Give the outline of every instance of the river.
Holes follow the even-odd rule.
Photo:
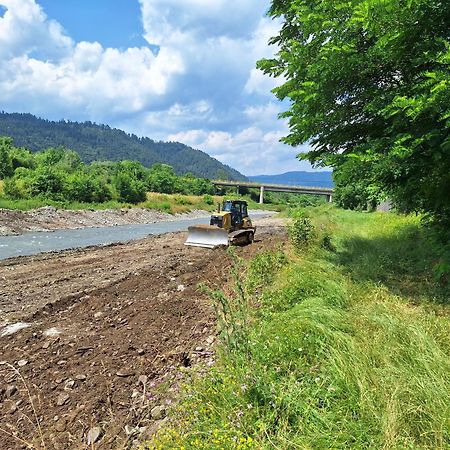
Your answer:
[[[104,245],[121,242],[125,242],[142,238],[152,235],[158,235],[170,232],[185,231],[189,226],[199,224],[208,224],[210,219],[208,217],[184,220],[168,221],[164,221],[148,224],[141,224],[94,228],[90,227],[78,229],[72,229],[60,230],[49,232],[39,232],[27,233],[17,236],[0,236],[0,260],[2,260],[13,257],[34,255],[45,252],[61,251],[69,249],[82,248],[97,245]],[[268,217],[271,213],[253,213],[252,218]]]

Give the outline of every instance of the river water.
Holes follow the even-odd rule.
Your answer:
[[[148,224],[141,224],[94,228],[89,227],[80,229],[60,230],[49,232],[38,232],[28,233],[18,236],[0,236],[0,261],[11,257],[35,255],[40,253],[87,247],[95,245],[105,245],[120,242],[125,242],[142,238],[152,235],[157,235],[169,232],[185,231],[189,226],[199,224],[209,224],[209,216],[207,217],[194,219],[170,221],[164,221]],[[256,213],[251,216],[255,218],[268,216],[271,213]]]

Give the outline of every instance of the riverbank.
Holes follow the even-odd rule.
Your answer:
[[[203,210],[194,210],[190,212],[179,214],[171,214],[152,209],[144,208],[140,208],[96,210],[70,210],[58,209],[52,206],[49,206],[29,211],[24,211],[4,209],[0,209],[0,236],[19,235],[28,232],[32,232],[51,231],[63,229],[76,229],[88,227],[108,227],[133,224],[141,224],[154,223],[162,221],[172,221],[184,219],[193,219],[207,216],[211,213]]]

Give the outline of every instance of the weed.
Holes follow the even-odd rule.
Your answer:
[[[293,244],[296,251],[301,251],[305,249],[311,243],[315,236],[315,230],[313,225],[311,221],[308,217],[300,217],[296,218],[289,228],[289,232],[290,238]]]
[[[241,276],[243,263],[236,255],[232,246],[227,252],[232,256],[234,263],[232,270],[232,277],[234,281],[235,289],[235,296],[226,296],[222,290],[211,290],[205,285],[201,286],[202,290],[209,294],[212,299],[217,318],[220,336],[229,352],[239,352],[246,355],[248,348],[248,337],[249,327],[248,298],[246,294]]]

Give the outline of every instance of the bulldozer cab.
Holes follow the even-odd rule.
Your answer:
[[[232,226],[238,226],[242,225],[244,217],[248,217],[248,213],[247,204],[245,201],[228,200],[223,202],[223,211],[231,213]]]

